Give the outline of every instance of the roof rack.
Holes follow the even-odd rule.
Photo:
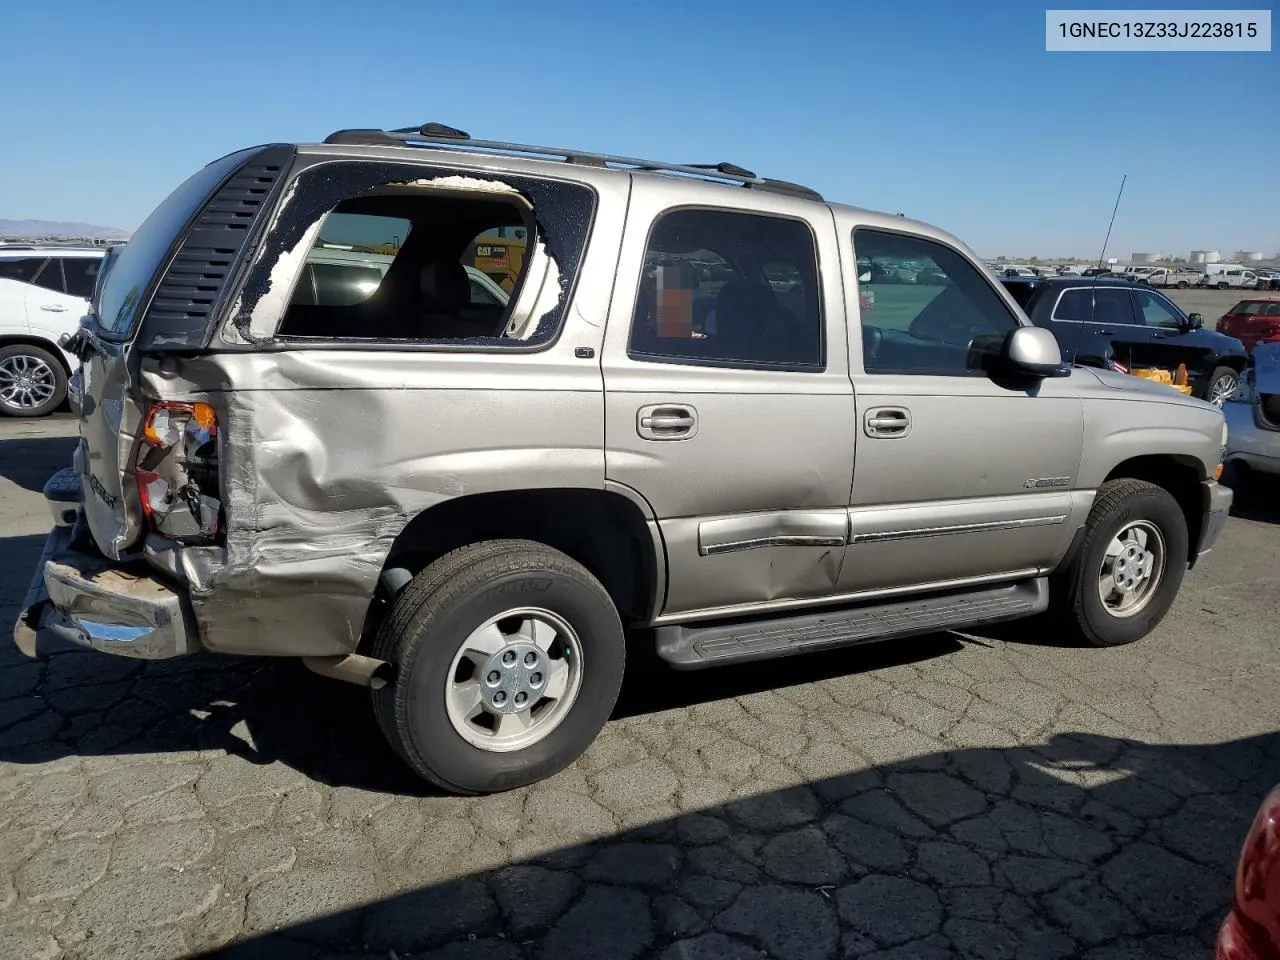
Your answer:
[[[324,139],[325,144],[431,146],[473,152],[486,152],[507,155],[558,159],[571,164],[598,167],[614,167],[640,171],[668,173],[738,184],[744,187],[820,201],[824,198],[811,188],[785,181],[763,178],[751,171],[731,163],[705,164],[678,164],[562,148],[473,139],[465,131],[439,123],[428,123],[421,126],[389,130],[373,129],[344,129],[336,131]]]

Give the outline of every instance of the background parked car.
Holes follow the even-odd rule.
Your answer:
[[[1255,296],[1240,300],[1216,322],[1216,330],[1240,340],[1251,352],[1258,343],[1280,340],[1280,297]]]
[[[1002,278],[1002,282],[1035,324],[1053,331],[1065,360],[1087,366],[1158,369],[1172,372],[1185,363],[1193,395],[1220,405],[1233,393],[1250,358],[1241,341],[1218,331],[1204,329],[1201,314],[1185,314],[1173,301],[1157,290],[1112,277],[1042,279]]]
[[[1251,473],[1280,475],[1280,343],[1267,343],[1258,345],[1253,354],[1253,365],[1243,376],[1237,392],[1223,407],[1228,427],[1228,437],[1223,461],[1236,486],[1244,485]]]
[[[68,378],[78,362],[57,345],[61,335],[75,333],[86,310],[104,255],[104,249],[36,248],[0,248],[0,414],[22,417],[39,417],[55,411],[66,398]]]
[[[1243,844],[1236,871],[1232,906],[1220,928],[1215,951],[1216,960],[1280,960],[1280,842],[1280,787],[1275,787],[1262,802]]]

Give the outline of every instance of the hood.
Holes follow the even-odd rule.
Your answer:
[[[1149,400],[1184,405],[1194,405],[1216,410],[1217,408],[1205,401],[1181,393],[1164,384],[1143,378],[1092,367],[1079,368],[1093,375],[1101,386],[1122,393],[1133,394],[1132,399]]]

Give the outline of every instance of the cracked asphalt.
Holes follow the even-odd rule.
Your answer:
[[[433,795],[406,773],[378,735],[364,691],[312,675],[296,663],[208,657],[146,665],[69,649],[27,662],[7,638],[48,527],[39,486],[69,456],[71,421],[0,422],[0,622],[0,958],[372,957],[726,960],[733,958],[976,958],[1116,960],[1206,958],[1228,901],[1234,858],[1258,803],[1280,776],[1280,704],[1275,697],[1279,498],[1267,490],[1242,503],[1215,552],[1189,577],[1175,610],[1155,634],[1133,647],[1105,651],[1057,648],[1023,625],[966,637],[947,634],[699,675],[671,674],[644,657],[632,665],[616,717],[581,761],[550,781],[510,794],[467,800]]]

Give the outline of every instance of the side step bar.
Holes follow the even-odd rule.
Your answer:
[[[765,619],[729,621],[700,625],[675,625],[656,628],[657,655],[677,669],[692,670],[733,662],[761,660],[885,639],[956,629],[1035,615],[1048,609],[1048,579],[1039,578],[1020,582],[893,601]]]

